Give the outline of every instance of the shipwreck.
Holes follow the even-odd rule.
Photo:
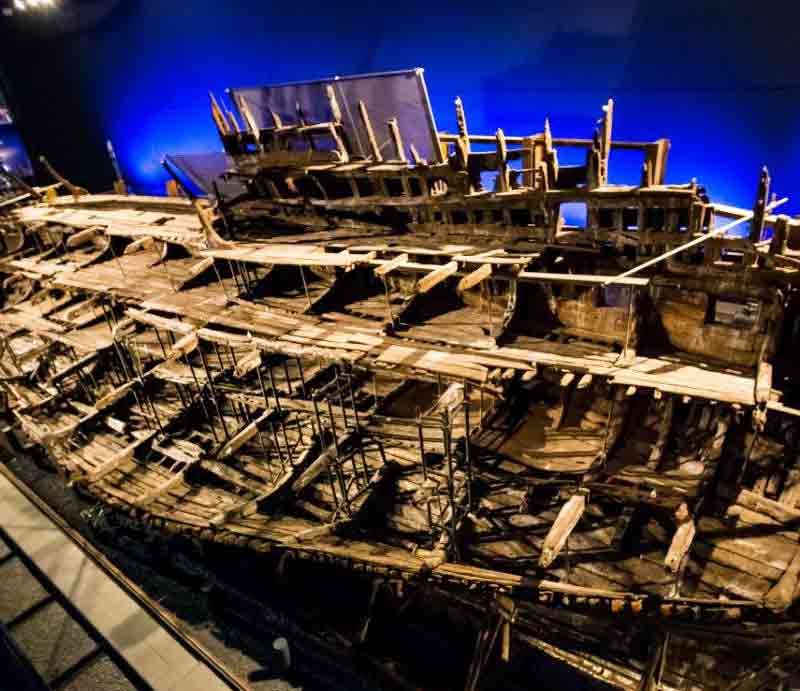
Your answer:
[[[493,646],[531,645],[605,682],[624,689],[772,689],[800,663],[800,435],[797,379],[800,220],[782,214],[766,168],[754,176],[755,202],[749,210],[713,202],[699,182],[666,183],[669,141],[633,142],[612,139],[614,103],[608,100],[589,139],[558,137],[546,120],[537,134],[471,134],[464,104],[455,100],[457,133],[437,130],[421,69],[269,87],[233,89],[210,104],[225,154],[165,158],[177,197],[130,196],[120,180],[114,194],[90,194],[57,175],[53,187],[21,189],[1,203],[3,306],[0,319],[0,408],[17,444],[35,448],[74,486],[147,531],[328,564],[367,577],[435,589],[487,618],[466,685],[474,689]],[[614,151],[641,154],[639,184],[614,184]]]

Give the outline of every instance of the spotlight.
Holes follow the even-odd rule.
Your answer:
[[[25,11],[27,10],[27,6],[24,0],[14,0],[14,7],[19,11]]]

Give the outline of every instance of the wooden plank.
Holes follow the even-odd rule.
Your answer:
[[[175,319],[170,319],[142,311],[137,309],[129,308],[126,312],[126,316],[139,323],[147,325],[156,328],[179,333],[187,335],[193,331],[193,327],[185,322],[181,322]]]
[[[794,509],[786,506],[777,501],[766,498],[746,489],[741,489],[736,499],[736,503],[744,507],[770,517],[776,520],[780,523],[789,523],[795,527],[800,526],[800,510]]]
[[[780,611],[788,609],[794,601],[800,582],[800,548],[796,549],[792,559],[778,583],[767,593],[765,600],[766,604],[771,608]]]
[[[517,274],[517,280],[535,282],[562,283],[567,283],[583,285],[601,285],[612,281],[616,285],[623,285],[633,287],[645,287],[649,285],[651,279],[643,278],[620,278],[595,274],[575,274],[540,272],[532,272],[522,271]]]
[[[332,445],[324,450],[317,458],[294,482],[291,489],[294,494],[297,494],[312,483],[336,458],[336,447]],[[353,439],[353,432],[351,432],[337,437],[337,445],[340,450]]]
[[[673,573],[677,573],[684,558],[690,549],[696,533],[695,521],[690,519],[680,523],[674,534],[672,539],[664,561],[665,566]]]
[[[487,252],[474,255],[465,255],[461,254],[453,256],[452,260],[459,263],[470,264],[481,264],[488,263],[493,266],[520,266],[528,264],[534,258],[538,256],[539,253],[525,256],[494,256],[492,252]]]
[[[483,281],[491,277],[493,270],[492,264],[484,264],[462,278],[459,282],[456,289],[458,293],[462,293],[474,287]]]
[[[132,380],[115,389],[96,401],[94,407],[98,410],[103,410],[111,406],[129,393],[138,382],[136,380]]]
[[[452,261],[432,271],[417,282],[415,291],[419,294],[425,294],[452,275],[458,270],[458,262]]]
[[[409,261],[409,255],[405,253],[402,253],[380,265],[375,268],[374,270],[375,276],[384,277]]]
[[[168,359],[175,359],[183,356],[187,356],[195,350],[198,346],[198,336],[197,332],[192,332],[177,340],[171,348],[168,354]]]
[[[251,439],[256,436],[260,429],[260,425],[263,424],[272,413],[272,411],[268,410],[243,428],[225,444],[217,455],[221,459],[225,459],[231,456],[240,448]]]

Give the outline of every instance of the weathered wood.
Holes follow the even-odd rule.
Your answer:
[[[293,483],[291,489],[296,494],[300,492],[309,485],[336,460],[336,448],[342,449],[352,438],[352,434],[346,434],[338,438],[336,446],[331,445],[323,451],[317,458]]]
[[[586,508],[586,496],[582,494],[575,494],[561,508],[544,541],[539,561],[539,565],[544,568],[550,566],[560,553],[583,514]]]
[[[664,563],[667,568],[674,573],[678,572],[683,561],[691,548],[696,532],[695,522],[691,519],[687,519],[679,524],[674,534],[665,558]]]
[[[458,266],[457,262],[450,262],[436,269],[417,281],[416,290],[417,294],[424,294],[428,292],[433,288],[454,274],[458,270]]]
[[[593,274],[555,273],[522,271],[517,274],[517,279],[521,281],[557,283],[567,283],[585,285],[597,285],[612,282],[617,285],[643,288],[650,284],[650,279],[622,277],[609,277]]]
[[[407,158],[403,142],[398,123],[397,118],[390,118],[387,122],[387,126],[389,130],[390,136],[394,145],[396,160],[402,161],[403,163],[407,163]]]
[[[258,434],[261,429],[261,427],[272,414],[271,409],[247,425],[225,443],[216,456],[221,459],[225,459],[233,455],[239,449]]]
[[[795,526],[800,526],[800,510],[793,509],[784,505],[777,501],[758,495],[751,491],[746,489],[741,489],[736,498],[736,503],[746,508],[763,514],[772,518],[781,523],[788,524]]]
[[[796,598],[800,584],[800,548],[795,550],[793,558],[778,582],[767,594],[765,599],[767,606],[776,610],[783,611],[792,605]]]
[[[102,463],[96,468],[88,473],[88,478],[90,482],[99,482],[110,473],[117,469],[123,464],[133,459],[135,452],[142,446],[150,442],[155,435],[155,432],[150,432],[127,446],[109,460]]]
[[[401,253],[392,259],[385,262],[374,269],[375,276],[384,277],[401,266],[409,261],[409,255],[406,253]]]
[[[492,276],[493,268],[492,264],[484,264],[465,276],[460,280],[457,286],[457,292],[462,293],[474,287]]]

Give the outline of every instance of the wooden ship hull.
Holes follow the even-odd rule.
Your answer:
[[[5,277],[0,376],[3,415],[22,443],[36,447],[72,486],[98,499],[143,532],[235,547],[345,568],[367,578],[428,588],[448,604],[486,620],[467,683],[473,689],[497,640],[507,657],[511,640],[533,646],[604,682],[626,689],[771,688],[797,665],[800,586],[800,465],[795,373],[799,221],[772,213],[768,175],[762,174],[753,211],[712,203],[699,185],[665,185],[666,142],[613,142],[609,101],[594,139],[555,139],[548,128],[531,137],[471,136],[459,101],[457,136],[436,131],[419,71],[307,85],[323,99],[303,104],[297,86],[232,91],[236,115],[212,102],[212,112],[242,192],[235,197],[174,198],[73,194],[15,208],[9,217],[26,241],[9,246],[0,266]],[[643,179],[639,186],[609,185],[609,157],[615,147],[643,152]],[[391,98],[412,84],[421,112],[391,114]],[[586,166],[558,166],[558,146],[586,149]],[[583,226],[567,226],[565,215],[574,203],[586,208]],[[377,133],[369,112],[389,113],[385,136]],[[385,80],[382,90],[359,91],[361,81]],[[730,238],[725,232],[746,223],[748,235]],[[404,125],[422,138],[402,139]],[[276,110],[288,98],[294,114]]]

